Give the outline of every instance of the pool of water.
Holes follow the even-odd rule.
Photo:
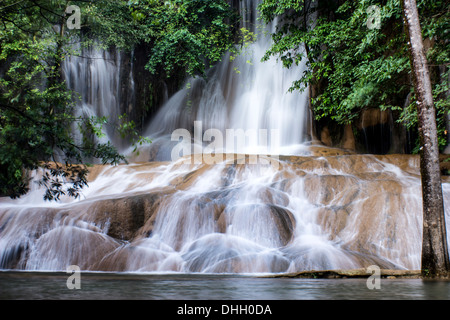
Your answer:
[[[0,275],[0,300],[16,300],[20,299],[35,300],[59,299],[70,300],[183,300],[334,300],[380,300],[385,299],[394,300],[450,300],[450,281],[426,281],[418,279],[381,279],[379,289],[368,289],[367,279],[307,279],[271,278],[252,276],[220,275],[188,274],[134,274],[112,273],[80,273],[77,280],[68,280],[71,275],[61,272],[24,272],[2,271]],[[79,289],[68,289],[68,283],[73,284],[78,283]]]

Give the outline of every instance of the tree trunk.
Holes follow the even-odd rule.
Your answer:
[[[445,218],[439,161],[439,152],[437,134],[435,109],[433,100],[431,83],[424,49],[418,12],[415,0],[402,0],[405,28],[409,44],[411,65],[417,104],[419,123],[419,131],[421,142],[421,158],[420,163],[422,182],[423,212],[423,234],[421,270],[424,277],[445,277],[450,275],[450,265],[447,244]]]

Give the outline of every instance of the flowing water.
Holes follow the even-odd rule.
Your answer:
[[[148,128],[147,135],[155,141],[141,150],[141,156],[130,158],[131,164],[113,167],[96,166],[91,169],[89,188],[85,189],[81,199],[64,198],[60,203],[43,202],[43,190],[36,188],[19,200],[0,199],[0,270],[65,271],[68,265],[78,265],[83,271],[195,274],[263,274],[317,270],[365,268],[371,265],[389,269],[420,269],[422,207],[418,157],[405,155],[378,156],[354,154],[340,150],[310,146],[304,143],[307,129],[308,110],[306,93],[287,93],[293,79],[297,79],[306,66],[302,65],[286,71],[276,61],[258,62],[271,43],[259,26],[250,23],[247,28],[259,33],[258,41],[248,47],[243,54],[232,61],[227,57],[208,74],[208,79],[189,79],[185,87],[168,100]],[[86,53],[92,59],[72,58],[65,66],[69,86],[81,93],[80,111],[90,115],[118,115],[120,93],[117,74],[121,62],[117,55],[91,51]],[[212,152],[195,154],[211,141],[204,138],[209,129],[217,129],[216,135],[229,129],[258,132],[260,140],[246,140],[241,144],[215,144]],[[201,124],[200,132],[193,135],[192,148],[181,148],[187,153],[176,161],[170,161],[173,149],[180,141],[172,141],[171,133],[178,129],[192,130],[195,122]],[[222,295],[242,298],[249,282],[267,281],[238,277],[234,289]],[[256,1],[242,1],[242,10],[256,14]],[[273,280],[274,293],[286,287],[286,280]],[[16,273],[4,273],[0,279],[13,283],[17,280]],[[450,198],[450,184],[443,183],[446,207]],[[336,288],[327,293],[333,297],[342,282],[327,282]],[[252,294],[258,293],[258,286],[251,287]],[[211,283],[204,282],[207,293]],[[419,283],[417,291],[426,290]],[[15,295],[11,286],[7,294]],[[242,154],[258,154],[256,158]],[[323,282],[310,282],[322,286]]]
[[[339,155],[335,156],[301,156],[281,157],[277,162],[253,165],[224,162],[220,164],[192,164],[185,158],[177,162],[132,164],[114,167],[95,167],[92,173],[90,185],[81,200],[65,199],[60,203],[47,203],[42,200],[42,190],[35,190],[25,197],[15,201],[4,199],[0,202],[0,231],[1,265],[3,269],[46,270],[64,270],[69,265],[79,265],[83,270],[141,272],[262,273],[294,272],[303,270],[348,269],[361,268],[376,264],[382,268],[401,269],[419,269],[421,242],[421,204],[417,157],[405,156],[387,156]],[[448,184],[444,184],[444,194],[447,202],[450,189]]]
[[[202,144],[202,141],[211,141],[211,137],[205,138],[204,133],[209,129],[214,129],[222,134],[227,143],[215,147],[215,152],[241,153],[296,154],[303,149],[308,115],[308,91],[292,93],[288,92],[294,81],[299,79],[306,69],[305,60],[296,68],[289,69],[283,68],[274,57],[264,63],[260,61],[271,45],[271,33],[275,31],[276,24],[265,26],[257,20],[257,1],[240,1],[240,10],[243,15],[242,27],[257,35],[257,41],[242,49],[242,54],[233,59],[227,54],[223,61],[209,72],[206,80],[202,78],[191,78],[186,81],[185,88],[177,93],[163,106],[149,126],[146,133],[154,141],[150,152],[156,160],[170,160],[174,144],[171,140],[171,135],[175,130],[183,128],[191,131],[196,121],[202,124],[198,134],[194,139],[193,144]],[[253,132],[256,137],[248,137],[242,144],[230,143],[231,136],[226,136],[226,130],[241,130],[246,133]],[[184,155],[191,153],[189,149]]]
[[[121,144],[120,137],[114,129],[114,125],[119,123],[119,117],[127,110],[127,106],[134,104],[135,95],[134,88],[133,68],[132,64],[129,70],[123,67],[124,54],[118,50],[104,50],[95,45],[88,48],[82,48],[78,45],[74,45],[72,49],[73,54],[66,59],[63,64],[63,72],[68,88],[77,94],[76,103],[76,112],[75,116],[87,118],[96,117],[107,117],[109,125],[103,127],[105,136],[100,138],[101,142],[108,142],[108,141],[120,148]],[[77,129],[73,131],[77,134]],[[126,87],[126,91],[122,90]]]

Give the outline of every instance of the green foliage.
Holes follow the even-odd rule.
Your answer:
[[[365,108],[390,109],[399,114],[398,121],[410,128],[417,127],[417,118],[407,44],[402,21],[402,13],[399,0],[375,0],[341,1],[320,1],[317,7],[311,6],[311,1],[285,0],[281,2],[270,0],[264,0],[260,6],[263,19],[270,21],[278,17],[282,22],[273,35],[274,44],[266,54],[264,60],[276,55],[286,67],[296,66],[303,58],[308,58],[308,71],[292,85],[292,90],[304,90],[308,84],[318,87],[321,91],[311,100],[316,119],[326,118],[341,124],[354,122]],[[449,23],[450,19],[446,1],[418,0],[424,39],[430,40],[430,47],[427,53],[430,69],[448,68],[450,49],[448,39]],[[440,146],[446,146],[445,129],[445,119],[449,111],[448,98],[444,94],[449,91],[448,78],[440,72],[434,72],[433,81],[440,136]],[[367,22],[371,17],[368,8],[373,5],[379,6],[380,28],[369,27]],[[317,13],[318,17],[313,28],[311,17],[311,13]],[[404,100],[411,93],[410,105],[404,108]]]
[[[222,0],[205,1],[201,0],[179,0],[165,1],[143,0],[128,0],[133,19],[140,22],[144,41],[153,45],[148,63],[146,67],[151,73],[169,77],[178,74],[181,70],[192,76],[205,75],[205,70],[221,59],[226,51],[234,49],[235,31],[239,18],[226,1]]]
[[[142,42],[145,36],[145,24],[134,18],[130,11],[130,5],[127,1],[121,0],[99,0],[95,1],[88,1],[82,11],[83,25],[83,33],[86,39],[97,40],[96,45],[106,48],[113,46],[120,49],[127,50],[131,50],[136,44]]]
[[[138,147],[144,144],[149,144],[153,142],[147,137],[143,137],[136,128],[136,125],[134,121],[127,120],[127,115],[125,114],[120,116],[119,115],[120,124],[118,130],[122,139],[129,139],[131,144],[133,147],[133,153],[136,153],[137,157],[139,154]]]
[[[94,1],[36,0],[2,0],[0,6],[0,176],[0,195],[8,195],[13,198],[27,193],[29,184],[29,171],[44,168],[42,179],[38,182],[46,188],[45,200],[59,200],[64,193],[75,198],[86,184],[88,162],[98,160],[104,164],[116,164],[126,159],[109,143],[99,143],[99,138],[103,136],[103,126],[108,124],[108,119],[75,117],[76,93],[68,91],[62,77],[61,64],[69,56],[76,53],[73,44],[79,43],[82,47],[96,45],[106,48],[113,46],[123,50],[129,50],[143,43],[151,48],[147,69],[162,79],[175,76],[204,75],[206,69],[221,59],[225,51],[234,49],[236,30],[239,18],[225,0],[213,0],[209,1],[189,0],[158,1],[154,0],[98,0]],[[137,146],[151,142],[140,135],[135,123],[125,116],[120,117],[117,129],[123,139],[128,139],[137,152]],[[69,4],[80,6],[82,30],[67,30],[65,10]],[[249,34],[243,34],[243,41],[248,41]]]
[[[44,168],[42,178],[38,183],[46,188],[45,200],[59,200],[63,194],[78,198],[80,190],[86,185],[87,168],[86,159],[100,159],[102,163],[116,164],[125,160],[110,143],[98,143],[91,137],[103,135],[98,126],[104,119],[74,117],[75,94],[69,91],[62,80],[61,63],[70,53],[70,42],[78,38],[77,34],[60,32],[65,22],[63,15],[66,1],[3,1],[0,13],[1,24],[0,31],[0,72],[2,76],[0,82],[0,194],[16,198],[28,192],[29,171]],[[79,124],[80,133],[83,138],[81,143],[76,142],[73,127],[74,122]]]

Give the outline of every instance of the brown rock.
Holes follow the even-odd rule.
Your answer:
[[[383,110],[376,108],[372,108],[364,110],[361,116],[360,126],[361,128],[365,128],[381,124],[385,124],[389,122],[390,118],[390,114],[388,110]]]
[[[309,175],[305,178],[304,183],[305,193],[309,201],[314,204],[321,205],[332,205],[344,207],[352,202],[356,198],[360,191],[360,181],[356,178],[351,176],[337,175]]]
[[[346,125],[344,129],[344,133],[342,147],[344,149],[354,151],[356,150],[356,144],[354,135],[353,130],[351,125]]]
[[[344,208],[340,207],[321,207],[317,213],[317,223],[322,227],[324,231],[330,235],[330,240],[336,240],[339,234],[345,227],[347,222],[348,212]]]
[[[292,213],[286,208],[274,205],[266,204],[248,204],[246,205],[232,206],[225,209],[219,218],[217,222],[219,232],[225,233],[236,217],[241,218],[240,215],[247,215],[249,221],[253,220],[261,224],[269,223],[274,228],[275,232],[267,236],[276,239],[278,246],[286,246],[292,239],[295,226],[295,219]],[[256,229],[252,229],[255,231],[254,237],[258,236]]]
[[[330,133],[328,127],[325,126],[322,130],[320,136],[320,141],[326,146],[332,146],[332,141]]]
[[[89,206],[85,218],[107,227],[107,234],[112,237],[121,240],[131,240],[139,234],[150,234],[154,221],[153,215],[156,213],[163,200],[169,195],[173,193],[173,190],[165,189],[160,192],[156,191],[149,193],[112,199],[104,199],[97,201]]]

